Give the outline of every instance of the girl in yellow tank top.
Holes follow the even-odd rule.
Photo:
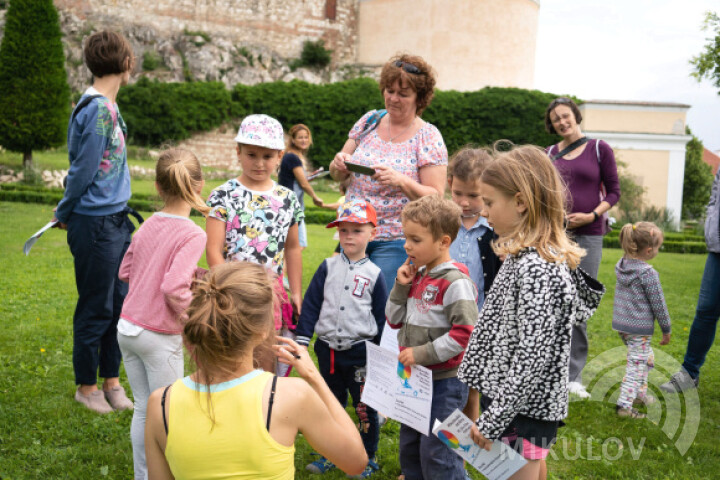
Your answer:
[[[254,367],[253,357],[273,339],[273,318],[274,282],[262,266],[244,262],[232,262],[215,267],[196,285],[182,337],[197,367],[196,372],[166,388],[155,391],[149,398],[145,438],[149,479],[290,479],[294,478],[294,441],[298,432],[302,433],[313,448],[351,476],[361,473],[368,461],[360,436],[353,422],[329,390],[305,349],[288,338],[274,337],[279,344],[271,346],[278,358],[294,367],[301,378],[278,378]]]

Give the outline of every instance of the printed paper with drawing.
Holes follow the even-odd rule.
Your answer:
[[[429,435],[432,394],[432,374],[430,370],[424,367],[415,365],[408,367],[398,361],[398,353],[389,351],[374,344],[366,341],[367,359],[367,371],[361,401],[391,418],[400,422],[424,434]]]
[[[455,410],[443,423],[436,420],[432,432],[449,448],[460,456],[490,480],[506,480],[526,464],[526,460],[506,444],[498,440],[494,442],[490,451],[483,450],[471,440],[470,433],[472,421],[459,410]]]

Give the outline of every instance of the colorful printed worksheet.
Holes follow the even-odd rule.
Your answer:
[[[502,441],[496,440],[489,451],[482,449],[471,440],[470,433],[472,421],[459,410],[455,410],[444,422],[436,421],[432,432],[449,448],[460,456],[490,480],[506,480],[526,464],[526,460]]]
[[[366,342],[367,358],[367,371],[361,401],[392,419],[396,420],[424,434],[429,436],[432,393],[432,374],[430,370],[418,365],[406,366],[398,361],[398,353],[389,351],[370,342]]]

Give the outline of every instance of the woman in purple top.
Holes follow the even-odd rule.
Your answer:
[[[562,139],[559,143],[546,149],[567,186],[569,200],[567,220],[567,228],[577,243],[588,252],[580,264],[580,268],[596,279],[602,254],[602,239],[607,229],[603,216],[620,199],[620,189],[616,164],[612,148],[605,141],[585,138],[579,126],[582,116],[576,104],[570,99],[561,97],[552,101],[545,112],[545,126],[548,133],[561,135]],[[569,391],[584,398],[590,397],[582,384],[581,372],[587,360],[588,346],[586,322],[573,327],[569,376]]]

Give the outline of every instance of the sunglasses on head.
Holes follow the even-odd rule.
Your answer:
[[[418,67],[410,63],[398,60],[394,64],[396,67],[401,68],[408,73],[415,74],[421,74],[422,72]]]

